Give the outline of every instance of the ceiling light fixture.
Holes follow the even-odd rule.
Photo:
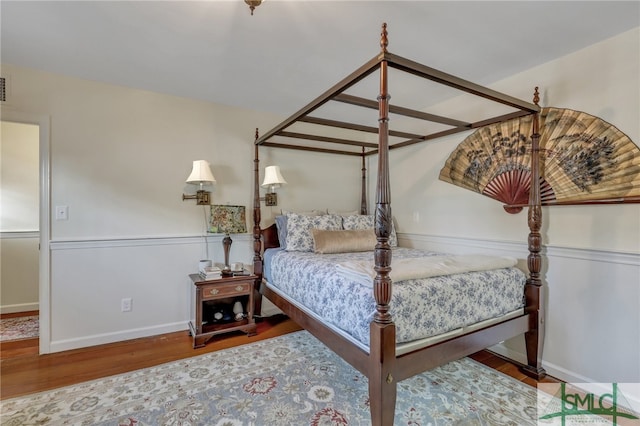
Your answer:
[[[251,13],[252,17],[255,9],[255,8],[261,4],[263,0],[244,0],[247,5],[249,5]]]

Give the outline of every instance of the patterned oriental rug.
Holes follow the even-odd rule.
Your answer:
[[[20,340],[40,337],[39,336],[39,315],[31,316],[8,318],[0,319],[0,341],[4,342],[7,341]]]
[[[178,425],[237,426],[365,425],[370,425],[367,379],[304,330],[278,337],[107,378],[0,402],[1,425]],[[536,425],[536,389],[528,386],[472,360],[465,358],[398,383],[395,425]]]

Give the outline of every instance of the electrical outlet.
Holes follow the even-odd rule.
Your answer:
[[[132,299],[130,298],[123,298],[121,301],[121,311],[124,312],[128,312],[132,310]]]

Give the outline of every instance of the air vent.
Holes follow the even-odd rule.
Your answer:
[[[4,77],[0,77],[0,101],[2,102],[6,102],[6,78]]]

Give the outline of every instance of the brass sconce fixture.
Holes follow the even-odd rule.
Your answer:
[[[197,160],[193,162],[193,166],[192,171],[185,183],[194,184],[199,184],[199,189],[195,195],[189,195],[183,194],[182,197],[183,201],[189,199],[197,199],[197,205],[209,205],[211,202],[210,192],[203,189],[204,184],[214,184],[216,181],[210,169],[210,164],[205,160]]]
[[[250,7],[251,14],[253,17],[253,13],[255,9],[255,8],[261,4],[263,0],[244,0],[246,4]]]
[[[266,193],[264,199],[266,206],[277,206],[277,195],[275,189],[287,183],[281,174],[279,166],[269,166],[265,168],[265,178],[262,184],[262,187],[270,187],[270,192]]]

